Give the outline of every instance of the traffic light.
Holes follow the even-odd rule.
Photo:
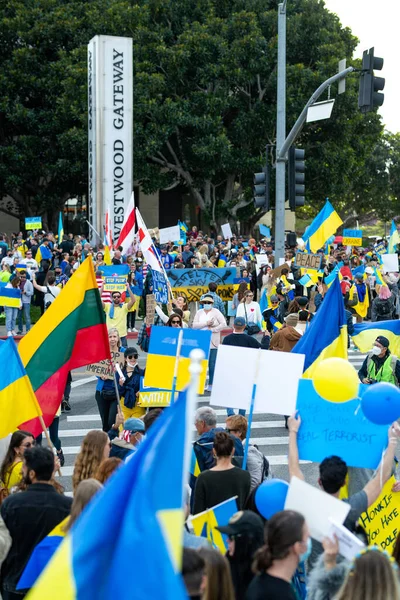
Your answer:
[[[365,113],[371,111],[376,107],[382,106],[384,101],[384,94],[380,92],[384,89],[385,83],[385,78],[374,76],[374,70],[381,71],[384,62],[383,58],[377,57],[374,56],[374,48],[372,48],[363,52],[362,67],[360,78],[358,106],[361,112]]]
[[[304,149],[295,148],[294,146],[291,146],[288,153],[288,187],[289,207],[292,212],[298,207],[304,206],[305,200],[304,194],[305,192],[305,160],[304,162],[305,154]]]
[[[259,173],[254,174],[254,185],[253,190],[254,204],[255,208],[260,208],[267,212],[270,210],[270,193],[269,189],[270,185],[270,174],[268,161],[263,171]]]

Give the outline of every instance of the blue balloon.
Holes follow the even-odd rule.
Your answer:
[[[335,239],[335,235],[330,236],[326,242],[327,245],[329,245],[333,244]]]
[[[258,510],[265,519],[270,519],[276,512],[283,511],[289,486],[288,482],[278,479],[271,479],[273,480],[264,481],[258,488],[255,495],[255,503]]]
[[[400,391],[395,385],[385,382],[382,382],[370,385],[369,389],[364,393],[361,399],[361,408],[366,418],[377,425],[389,425],[400,418]]]

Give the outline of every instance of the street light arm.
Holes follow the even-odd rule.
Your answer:
[[[322,83],[312,95],[304,107],[298,118],[280,149],[277,148],[277,152],[276,161],[285,161],[288,150],[294,142],[299,134],[306,119],[308,109],[332,83],[342,79],[355,70],[353,67],[349,67],[344,70],[336,74]]]

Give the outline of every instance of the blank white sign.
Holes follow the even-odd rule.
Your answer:
[[[169,242],[174,242],[179,240],[180,238],[180,230],[179,225],[178,225],[166,228],[164,228],[159,230],[159,236],[160,244],[165,244]]]
[[[302,376],[304,365],[305,356],[301,354],[295,354],[230,346],[220,345],[218,349],[216,365],[210,401],[210,405],[249,410],[254,384],[257,385],[254,412],[264,412],[281,415],[290,415],[295,413],[299,380]]]
[[[383,254],[381,256],[383,264],[383,271],[386,273],[394,273],[399,272],[399,266],[398,255],[396,254]]]
[[[230,224],[228,223],[221,225],[222,232],[224,239],[231,239],[233,236]]]

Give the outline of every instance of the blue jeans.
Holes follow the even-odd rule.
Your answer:
[[[18,315],[19,309],[14,307],[9,307],[7,306],[3,308],[5,308],[6,326],[7,332],[15,331],[16,324],[16,320]]]
[[[234,409],[232,408],[227,408],[227,415],[228,417],[236,415],[235,414]],[[244,416],[245,416],[246,412],[246,410],[244,409],[239,409],[238,414]]]
[[[30,310],[30,303],[23,303],[22,306],[22,310],[19,310],[17,319],[18,327],[18,331],[23,331],[23,315],[25,319],[26,331],[27,333],[30,329],[31,327]]]
[[[216,362],[217,354],[217,350],[218,349],[214,348],[210,350],[208,367],[209,369],[209,376],[208,385],[212,386],[214,375]]]

